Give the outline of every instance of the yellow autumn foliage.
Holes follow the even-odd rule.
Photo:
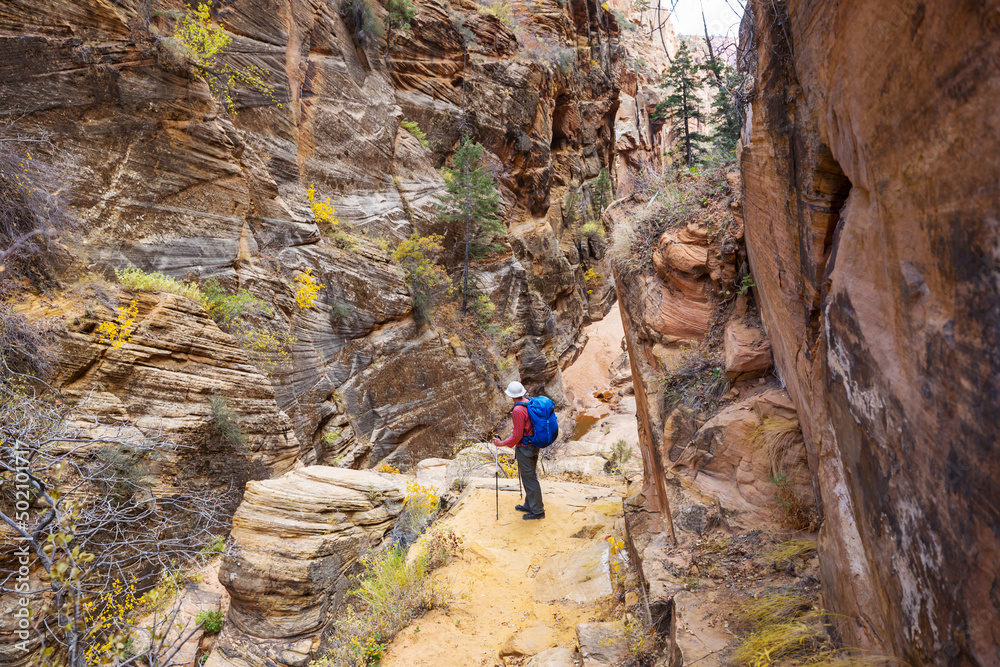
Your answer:
[[[315,303],[318,297],[318,293],[323,287],[312,274],[312,269],[307,269],[294,278],[299,285],[296,290],[295,298],[298,306],[304,310],[311,308]]]
[[[109,344],[114,349],[119,349],[125,343],[131,339],[134,321],[137,316],[137,304],[134,299],[128,308],[122,307],[117,308],[118,314],[114,322],[103,322],[96,328],[96,333],[100,335],[105,343]]]

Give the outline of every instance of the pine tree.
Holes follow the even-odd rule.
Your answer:
[[[467,313],[470,297],[475,290],[475,283],[470,278],[470,259],[481,257],[501,249],[499,241],[506,231],[501,214],[499,193],[492,174],[487,170],[483,157],[483,147],[466,135],[452,158],[452,166],[443,170],[447,191],[442,198],[441,212],[444,221],[462,223],[465,229],[464,258],[461,280],[462,302],[462,314]]]
[[[395,35],[399,32],[409,32],[412,20],[416,14],[416,7],[408,0],[385,0],[384,4],[387,14],[384,21],[386,45],[385,56],[388,64],[388,55],[392,47]]]
[[[659,103],[654,111],[654,119],[665,119],[672,122],[674,129],[681,128],[686,166],[691,167],[696,156],[704,150],[702,144],[708,141],[707,137],[695,131],[691,125],[696,122],[704,122],[704,115],[701,110],[699,94],[703,87],[702,73],[703,69],[694,62],[686,42],[682,42],[660,87],[673,90],[665,101]]]
[[[592,185],[592,198],[598,216],[600,216],[610,204],[613,196],[612,188],[612,184],[607,168],[602,168]]]
[[[740,137],[743,121],[738,104],[739,94],[744,83],[744,78],[731,66],[720,61],[716,61],[712,71],[714,76],[710,83],[715,90],[715,94],[712,105],[712,119],[716,127],[714,141],[715,147],[728,158],[736,148]]]

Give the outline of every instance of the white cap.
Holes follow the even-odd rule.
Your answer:
[[[519,398],[524,396],[526,392],[523,386],[520,382],[512,381],[508,386],[504,393],[511,398]]]

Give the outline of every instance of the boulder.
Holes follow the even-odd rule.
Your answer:
[[[620,664],[628,655],[628,647],[620,628],[614,623],[606,622],[604,623],[588,623],[577,625],[576,629],[579,649],[583,657],[583,667],[609,667]]]
[[[731,320],[726,326],[724,333],[724,356],[725,370],[731,381],[739,379],[750,379],[764,374],[773,367],[773,359],[770,344],[762,328],[751,326],[739,321]]]
[[[571,649],[555,647],[541,652],[531,658],[525,665],[525,667],[577,667],[576,657],[577,653]]]
[[[555,645],[555,634],[549,626],[541,625],[528,627],[513,634],[505,641],[500,650],[500,656],[532,656],[546,650]]]
[[[243,501],[233,518],[232,545],[224,558],[219,577],[232,599],[225,626],[218,642],[219,664],[229,664],[223,656],[256,656],[256,660],[295,666],[306,664],[324,632],[337,616],[359,556],[378,542],[393,525],[405,495],[405,480],[399,476],[321,466],[308,466],[278,478],[248,483]]]

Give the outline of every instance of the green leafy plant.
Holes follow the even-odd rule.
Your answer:
[[[217,556],[222,555],[225,551],[225,537],[221,536],[215,536],[209,543],[200,550],[200,556],[202,561],[204,562],[208,561]]]
[[[205,306],[205,296],[197,285],[182,282],[158,272],[147,273],[133,266],[120,269],[116,269],[115,274],[121,286],[129,290],[152,292],[168,292],[183,296]]]
[[[195,620],[197,624],[201,625],[206,632],[214,634],[220,632],[224,623],[224,617],[221,611],[216,610],[214,611],[202,610],[198,612]]]
[[[742,280],[738,289],[739,294],[744,296],[748,294],[751,289],[755,286],[752,275],[748,275],[744,276]]]
[[[262,300],[252,295],[244,289],[240,289],[236,294],[232,294],[225,290],[216,278],[209,278],[201,287],[203,302],[210,316],[220,324],[229,324],[238,318],[253,312],[259,312],[265,314],[269,317],[273,317],[273,310]]]
[[[416,122],[404,118],[401,122],[401,126],[420,141],[424,147],[429,147],[429,143],[425,134]]]
[[[243,451],[246,446],[246,436],[240,424],[239,416],[229,407],[226,397],[214,391],[209,400],[211,414],[210,427],[212,432],[228,443],[236,450]]]

